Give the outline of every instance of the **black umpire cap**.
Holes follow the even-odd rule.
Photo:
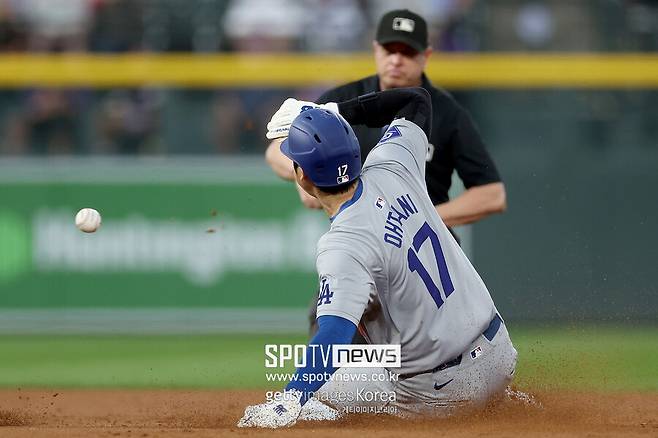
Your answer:
[[[419,52],[424,51],[428,46],[428,33],[426,21],[419,15],[407,9],[389,11],[382,18],[379,23],[376,34],[376,41],[383,45],[389,43],[398,42],[406,44]]]

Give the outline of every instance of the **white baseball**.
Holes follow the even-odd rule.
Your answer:
[[[101,223],[101,217],[100,213],[96,210],[92,208],[83,208],[76,214],[75,219],[75,223],[77,228],[82,231],[86,233],[93,233],[100,227]]]

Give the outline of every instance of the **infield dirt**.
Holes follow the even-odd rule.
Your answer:
[[[558,437],[653,437],[658,436],[658,393],[608,393],[558,392],[532,393],[540,405],[516,400],[506,400],[485,411],[446,419],[406,420],[380,416],[353,416],[337,422],[300,422],[294,428],[274,431],[268,430],[238,429],[235,425],[246,405],[262,402],[265,391],[243,391],[123,390],[36,390],[0,389],[0,438],[25,437],[206,437],[229,436],[343,437],[356,436],[360,438],[449,436],[454,437],[516,437],[521,436]]]

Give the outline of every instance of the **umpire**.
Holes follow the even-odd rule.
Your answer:
[[[318,99],[316,103],[338,102],[345,101],[367,93],[395,88],[421,86],[430,93],[433,111],[433,123],[429,150],[426,159],[426,178],[428,193],[440,216],[448,227],[472,223],[492,214],[502,212],[506,209],[506,192],[498,172],[468,112],[457,103],[446,91],[431,84],[423,71],[433,50],[428,43],[427,24],[422,17],[408,10],[392,10],[385,14],[379,22],[373,47],[377,74],[327,91]],[[277,174],[284,179],[293,180],[293,165],[279,150],[279,140],[270,144],[266,152],[266,160]],[[353,128],[361,146],[361,156],[364,161],[369,151],[377,144],[382,135],[382,130],[357,124]],[[448,194],[455,169],[467,190],[451,200]],[[318,202],[298,187],[302,202],[309,208],[319,208]],[[314,326],[315,305],[310,321]]]

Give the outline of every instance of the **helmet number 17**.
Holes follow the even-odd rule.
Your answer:
[[[337,167],[338,174],[337,181],[338,184],[342,184],[349,181],[349,176],[347,173],[348,165],[344,164]]]

